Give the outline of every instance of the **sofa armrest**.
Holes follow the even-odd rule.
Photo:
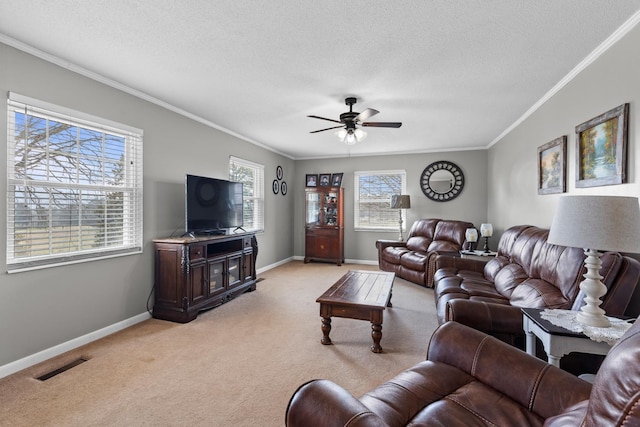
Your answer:
[[[392,240],[382,240],[382,239],[376,241],[376,248],[380,251],[384,250],[385,248],[390,246],[399,247],[406,247],[406,241]]]
[[[462,299],[452,299],[447,302],[446,317],[445,321],[454,321],[471,327],[478,330],[492,335],[497,334],[524,335],[521,308],[508,305],[499,304],[476,300]]]
[[[286,427],[310,426],[341,427],[345,426],[354,427],[383,427],[387,425],[384,421],[372,412],[351,394],[338,385],[328,380],[312,380],[299,387],[292,397],[286,409],[285,423]]]
[[[563,412],[574,404],[589,398],[591,387],[589,383],[486,334],[456,322],[447,322],[438,328],[432,337],[428,347],[427,360],[438,362],[453,366],[467,373],[483,383],[497,390],[545,419]],[[518,375],[509,375],[513,371]]]
[[[437,259],[439,256],[448,257],[459,257],[459,252],[455,251],[436,250],[428,253],[427,259],[426,284],[428,288],[433,288],[434,284],[434,275],[438,267],[437,263]]]

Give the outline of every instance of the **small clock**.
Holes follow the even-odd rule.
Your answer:
[[[464,175],[461,169],[454,163],[447,161],[437,161],[426,167],[422,173],[420,179],[420,186],[425,196],[434,201],[441,202],[449,201],[455,199],[461,192],[464,186]]]

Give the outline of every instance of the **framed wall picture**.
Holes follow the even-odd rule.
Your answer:
[[[538,194],[547,194],[564,193],[566,190],[566,156],[567,136],[562,136],[551,141],[539,147],[538,148]]]
[[[322,186],[329,186],[331,182],[331,174],[319,174],[319,185]]]
[[[318,174],[306,174],[306,187],[317,187]]]
[[[333,173],[331,177],[331,186],[334,187],[341,187],[343,173]]]
[[[586,122],[576,126],[576,187],[588,187],[621,184],[626,182],[626,170],[629,104],[626,103],[604,113]]]

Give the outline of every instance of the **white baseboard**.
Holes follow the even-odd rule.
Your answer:
[[[23,358],[2,366],[0,366],[0,378],[2,378],[52,358],[81,346],[87,344],[141,322],[150,318],[152,316],[147,312],[143,313],[117,323],[98,330],[68,341]]]

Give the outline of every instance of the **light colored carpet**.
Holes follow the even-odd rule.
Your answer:
[[[0,425],[9,426],[283,426],[287,401],[300,384],[314,378],[325,378],[335,381],[357,396],[425,358],[429,338],[437,326],[432,291],[398,278],[394,281],[392,307],[385,310],[381,344],[385,353],[375,354],[370,351],[371,327],[367,321],[333,318],[331,336],[334,345],[326,346],[319,343],[322,336],[318,305],[314,300],[349,269],[377,270],[377,266],[357,265],[305,264],[295,261],[261,274],[257,291],[245,294],[224,305],[200,314],[196,320],[186,324],[150,319],[125,330],[0,380]],[[82,356],[89,360],[44,382],[35,378]]]

